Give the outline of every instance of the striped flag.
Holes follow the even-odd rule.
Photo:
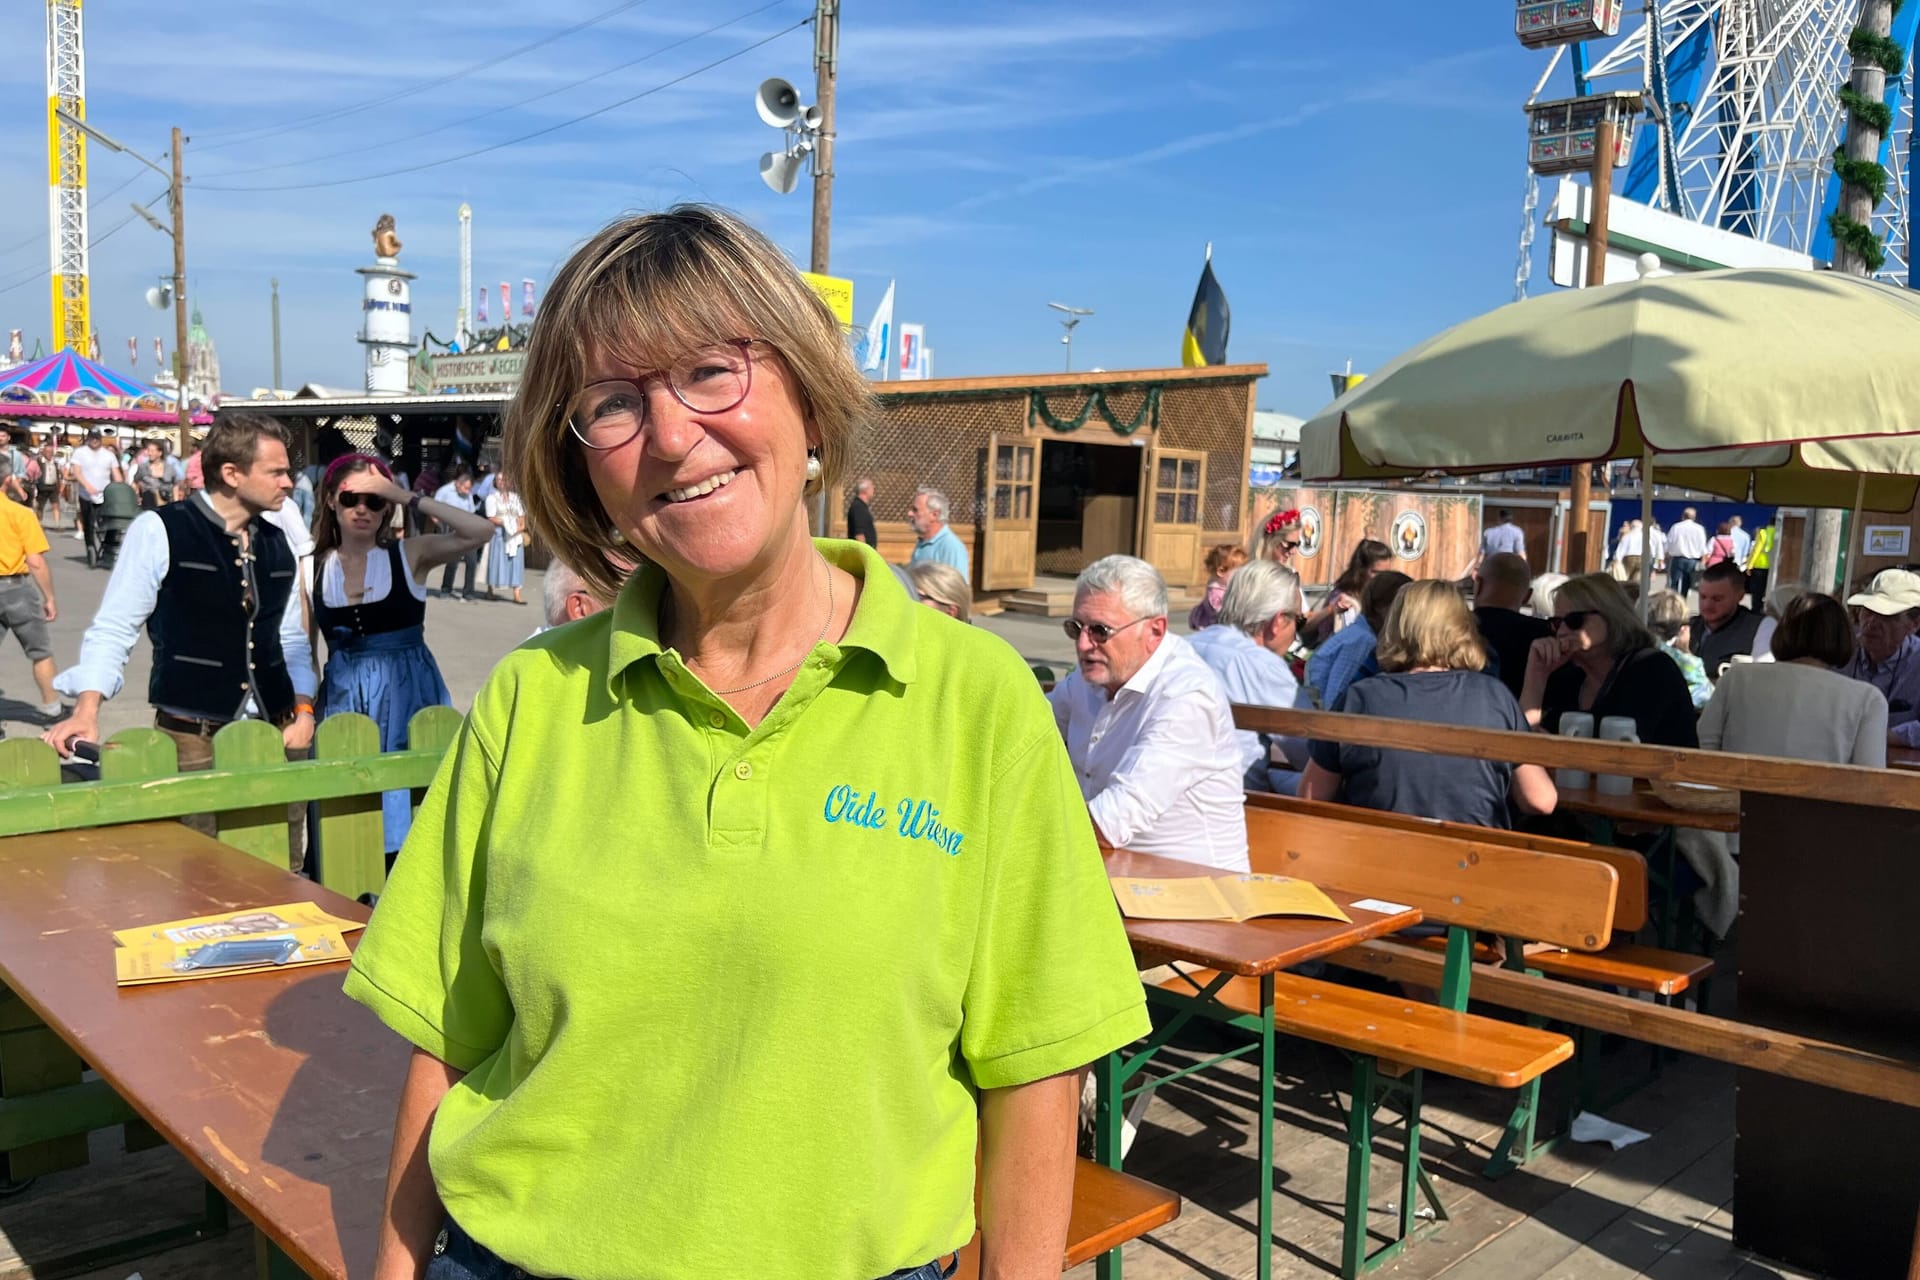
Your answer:
[[[1226,364],[1230,326],[1230,309],[1226,298],[1211,268],[1211,247],[1210,243],[1182,342],[1182,367],[1204,367]]]

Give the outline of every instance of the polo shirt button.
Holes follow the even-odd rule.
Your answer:
[[[753,768],[749,761],[742,760],[735,765],[734,773],[738,780],[750,780],[753,775]]]
[[[724,713],[714,710],[709,713],[709,723],[714,728],[723,728],[727,722]]]

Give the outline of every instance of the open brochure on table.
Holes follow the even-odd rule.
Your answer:
[[[1239,922],[1263,916],[1297,916],[1349,923],[1350,919],[1329,897],[1310,882],[1290,877],[1262,874],[1235,874],[1184,878],[1109,878],[1123,914],[1131,918],[1158,920],[1219,920]]]
[[[343,935],[364,927],[361,922],[338,917],[309,902],[298,902],[124,929],[114,933],[116,980],[121,986],[183,981],[255,971],[343,961],[351,958]]]

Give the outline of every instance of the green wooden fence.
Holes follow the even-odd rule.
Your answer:
[[[433,707],[419,712],[409,724],[409,750],[382,754],[375,722],[356,713],[331,716],[317,728],[312,760],[287,762],[279,729],[260,721],[236,721],[214,735],[212,769],[181,774],[173,741],[155,728],[125,729],[104,743],[98,782],[62,784],[59,761],[53,749],[36,740],[0,741],[0,836],[25,835],[211,814],[220,840],[278,867],[287,867],[292,838],[288,806],[317,802],[317,879],[348,898],[380,890],[385,876],[382,792],[428,787],[464,718],[451,708]],[[123,1102],[99,1081],[83,1081],[84,1063],[11,992],[0,986],[0,1179],[22,1179],[86,1163],[86,1132],[128,1121],[130,1148],[153,1142]]]

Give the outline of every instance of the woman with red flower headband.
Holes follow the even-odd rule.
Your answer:
[[[494,525],[485,517],[402,490],[385,462],[369,454],[348,454],[329,464],[322,478],[314,535],[313,624],[326,643],[327,654],[318,702],[321,718],[342,710],[368,715],[379,726],[382,752],[406,749],[409,719],[425,706],[451,704],[450,694],[424,638],[425,578],[432,568],[459,559],[491,538]],[[397,852],[411,823],[411,795],[404,789],[384,794],[385,851]],[[405,505],[433,518],[452,532],[403,538],[394,536],[394,515]]]
[[[1275,511],[1262,526],[1258,547],[1259,556],[1299,572],[1299,554],[1304,541],[1304,524],[1298,508],[1283,508]],[[1355,601],[1335,590],[1320,606],[1305,615],[1299,629],[1302,642],[1312,646],[1331,634],[1334,621],[1342,611],[1355,607]]]

